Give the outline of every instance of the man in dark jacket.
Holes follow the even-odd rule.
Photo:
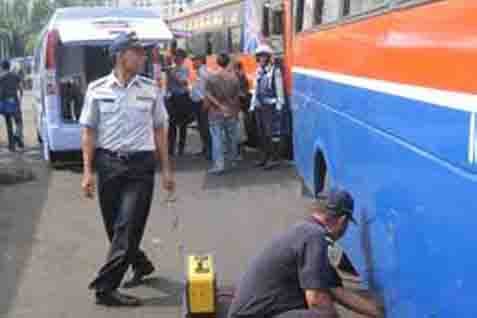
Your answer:
[[[23,94],[22,82],[20,77],[9,70],[11,66],[9,60],[4,60],[1,65],[0,80],[0,101],[3,103],[8,104],[9,111],[4,113],[7,127],[8,145],[10,151],[15,151],[16,145],[21,148],[24,148],[23,133],[23,121],[21,107],[21,101]],[[13,126],[12,119],[15,123],[15,130],[13,130]]]

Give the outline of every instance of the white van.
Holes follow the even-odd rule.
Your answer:
[[[158,43],[159,45],[148,51],[148,59],[143,74],[155,79],[160,69],[158,50],[160,43],[164,44],[172,39],[172,34],[162,19],[155,13],[146,9],[134,8],[66,8],[57,10],[44,30],[41,35],[41,40],[34,53],[33,86],[33,92],[36,114],[36,124],[39,142],[42,142],[45,160],[52,162],[58,159],[63,152],[80,151],[80,126],[78,121],[87,87],[89,83],[111,72],[112,68],[112,62],[108,52],[108,48],[114,38],[121,32],[135,31],[141,41]]]

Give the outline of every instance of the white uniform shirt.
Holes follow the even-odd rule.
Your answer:
[[[123,87],[113,73],[90,84],[87,91],[84,105],[80,119],[80,125],[96,129],[96,148],[101,148],[113,151],[131,152],[140,151],[155,151],[154,132],[155,128],[166,126],[168,122],[168,115],[164,103],[163,95],[151,79],[137,76],[131,80],[127,87]]]

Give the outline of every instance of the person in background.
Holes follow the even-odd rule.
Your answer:
[[[336,241],[343,237],[350,223],[356,223],[353,217],[354,202],[350,194],[346,191],[332,188],[329,192],[321,193],[311,215],[271,241],[264,248],[251,262],[240,280],[238,288],[229,310],[229,318],[339,318],[334,303],[338,303],[355,312],[373,318],[384,317],[384,309],[376,297],[367,297],[343,287],[341,279],[335,268],[331,265],[328,255],[328,248]]]
[[[240,158],[241,158],[245,144],[247,143],[248,137],[248,132],[247,125],[250,125],[250,118],[248,109],[250,104],[250,88],[248,78],[246,74],[244,69],[243,64],[240,60],[235,60],[232,66],[232,70],[237,77],[240,85],[239,97],[241,110],[239,114],[240,133],[241,137],[240,141],[239,150]]]
[[[230,58],[228,54],[222,53],[217,56],[217,63],[221,70],[215,74],[210,74],[206,83],[206,91],[205,104],[208,111],[210,131],[212,142],[212,156],[213,166],[208,172],[212,174],[222,174],[225,170],[225,153],[227,153],[228,159],[232,167],[236,166],[238,158],[239,127],[238,118],[238,114],[240,110],[239,92],[240,86],[236,76],[228,68],[230,62]],[[227,150],[225,152],[224,144]]]
[[[271,169],[279,164],[280,156],[280,149],[283,117],[282,110],[285,105],[285,99],[283,79],[280,68],[273,64],[273,50],[267,45],[260,45],[255,52],[259,66],[257,72],[255,89],[250,106],[250,110],[255,112],[257,127],[257,131],[260,141],[260,147],[264,157],[256,165],[267,169]]]
[[[185,148],[187,135],[187,127],[194,119],[194,114],[192,108],[192,104],[189,93],[189,70],[184,64],[187,54],[184,50],[180,48],[176,50],[174,59],[175,65],[168,69],[167,74],[168,101],[167,104],[168,110],[170,117],[169,140],[169,152],[171,156],[175,155],[177,139],[177,131],[179,128],[179,145],[178,154],[183,156]]]
[[[208,113],[204,108],[205,86],[209,73],[207,69],[206,57],[201,55],[195,55],[191,57],[196,75],[196,80],[192,87],[191,94],[191,99],[193,103],[193,108],[195,111],[199,128],[199,132],[202,144],[202,150],[200,154],[209,159],[211,158],[210,152],[211,146],[211,141],[209,131]]]
[[[18,75],[10,70],[11,66],[10,62],[8,60],[4,60],[1,65],[0,80],[0,99],[3,103],[7,103],[14,108],[14,112],[4,114],[7,126],[8,144],[9,151],[15,151],[16,147],[24,148],[23,127],[23,118],[21,106],[21,102],[23,95],[22,79]],[[12,118],[15,123],[15,130],[13,127]]]

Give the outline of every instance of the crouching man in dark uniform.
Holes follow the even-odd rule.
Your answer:
[[[333,190],[320,198],[312,216],[304,222],[296,225],[285,233],[274,240],[253,260],[241,280],[236,294],[229,311],[229,318],[337,318],[338,314],[334,306],[335,301],[356,312],[371,317],[383,317],[382,310],[376,301],[359,295],[342,287],[341,281],[335,269],[330,264],[328,256],[328,246],[343,236],[350,221],[355,222],[352,216],[353,208],[353,201],[350,195],[345,191]]]
[[[137,75],[143,67],[145,60],[145,49],[134,33],[124,34],[118,36],[110,47],[110,52],[114,59],[115,67],[111,74],[92,83],[88,88],[85,104],[79,121],[83,125],[82,146],[84,161],[84,172],[82,186],[85,196],[92,198],[95,186],[93,171],[93,162],[96,168],[99,203],[107,234],[111,244],[105,265],[100,269],[96,279],[88,286],[96,291],[97,304],[116,306],[133,306],[140,305],[140,301],[136,298],[122,294],[117,291],[125,273],[131,264],[137,280],[155,271],[153,265],[139,248],[148,216],[153,195],[156,161],[160,159],[162,166],[162,183],[165,190],[174,191],[175,185],[169,164],[168,153],[168,115],[164,105],[162,95],[151,80]]]

